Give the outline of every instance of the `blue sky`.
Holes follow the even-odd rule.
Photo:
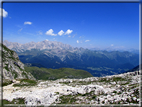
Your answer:
[[[42,41],[47,39],[50,41],[58,41],[75,47],[94,48],[102,48],[100,49],[106,48],[127,49],[131,48],[138,49],[139,47],[139,3],[3,3],[3,7],[5,15],[3,18],[3,40],[7,40],[12,42],[27,43],[32,41],[37,42]]]

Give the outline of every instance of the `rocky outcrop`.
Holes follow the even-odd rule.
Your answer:
[[[118,75],[109,76],[105,77],[91,77],[83,79],[59,79],[55,81],[42,81],[40,80],[36,86],[26,87],[14,87],[14,85],[5,86],[3,89],[3,98],[9,101],[13,101],[13,99],[23,98],[26,101],[24,102],[27,106],[46,105],[44,106],[63,104],[85,104],[98,105],[96,104],[104,105],[111,104],[136,105],[134,106],[139,105],[140,101],[139,91],[140,79],[140,71],[136,71],[134,72],[130,72]],[[14,84],[19,81],[16,81]]]
[[[30,73],[25,71],[24,69],[24,65],[19,59],[18,55],[16,54],[17,53],[7,48],[6,46],[2,45],[1,44],[2,48],[2,57],[3,73],[3,79],[5,80],[9,79],[7,80],[20,79],[27,79],[25,78],[30,79],[35,79]]]

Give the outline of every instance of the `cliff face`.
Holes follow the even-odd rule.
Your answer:
[[[6,79],[10,80],[17,79],[35,79],[30,73],[25,71],[24,69],[24,65],[19,59],[18,55],[16,54],[17,53],[7,48],[6,46],[2,45],[1,44],[1,48],[2,52],[1,50],[2,57],[3,71],[3,77],[4,81]]]

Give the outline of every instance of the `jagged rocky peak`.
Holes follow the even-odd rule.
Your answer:
[[[26,50],[37,49],[43,50],[46,49],[65,49],[72,50],[73,48],[73,47],[67,44],[64,44],[60,42],[54,41],[45,40],[40,42],[31,42],[23,44],[18,43],[14,42],[10,42],[6,40],[2,43],[4,43],[4,46],[5,44],[8,48],[13,50],[17,52],[22,52]]]
[[[25,71],[24,66],[24,64],[20,61],[18,56],[17,53],[9,49],[4,45],[1,44],[2,50],[2,55],[3,71],[3,79],[13,80],[14,79],[35,79],[30,73]]]

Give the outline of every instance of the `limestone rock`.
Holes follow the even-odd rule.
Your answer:
[[[16,54],[17,53],[9,49],[5,46],[1,44],[2,49],[2,53],[3,69],[3,79],[11,79],[9,80],[18,79],[27,79],[25,78],[30,79],[35,79],[30,73],[25,71],[24,69],[24,65],[19,59],[18,55]]]

